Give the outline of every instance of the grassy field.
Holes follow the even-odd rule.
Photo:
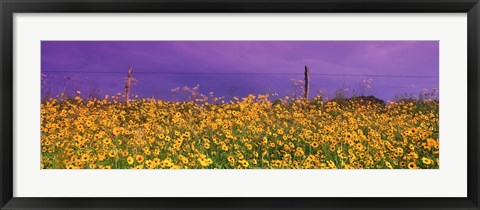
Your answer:
[[[41,103],[41,167],[47,169],[206,169],[439,169],[439,100],[404,100],[385,104],[363,98],[341,100],[325,102],[317,98],[310,100],[300,100],[285,99],[272,102],[267,95],[250,96],[223,103],[170,102],[151,99],[142,99],[134,100],[129,104],[121,103],[112,98],[101,100],[88,100],[78,97],[66,100],[51,99]]]

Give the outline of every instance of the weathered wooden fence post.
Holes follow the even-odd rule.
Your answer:
[[[126,80],[125,91],[124,95],[125,101],[128,105],[129,102],[129,99],[131,84],[133,76],[133,71],[132,67],[129,67],[128,72],[128,74]]]
[[[306,64],[305,66],[305,84],[304,82],[305,88],[305,93],[304,98],[308,100],[309,90],[309,68]]]

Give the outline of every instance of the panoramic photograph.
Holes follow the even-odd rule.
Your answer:
[[[41,169],[407,169],[439,169],[439,41],[298,41],[41,41],[41,136],[40,141]]]

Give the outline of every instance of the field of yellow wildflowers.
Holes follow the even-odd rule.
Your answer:
[[[268,99],[268,95],[250,95],[245,98],[223,103],[170,102],[152,99],[138,99],[126,104],[111,98],[86,100],[79,97],[67,100],[53,99],[41,102],[41,167],[45,169],[439,169],[439,100],[406,100],[384,104],[362,99],[325,102],[317,98],[310,100],[292,99],[274,102]]]

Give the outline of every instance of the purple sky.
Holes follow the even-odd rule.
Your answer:
[[[133,66],[134,76],[139,81],[138,85],[132,87],[132,93],[145,97],[152,97],[170,100],[175,98],[170,90],[176,87],[200,85],[200,92],[206,94],[213,92],[215,96],[245,96],[251,93],[277,93],[281,96],[292,93],[293,86],[289,79],[303,79],[304,66],[309,65],[311,74],[311,97],[320,89],[331,97],[337,89],[348,89],[347,94],[362,91],[362,80],[372,79],[372,88],[366,91],[365,95],[374,95],[383,99],[391,99],[395,96],[405,93],[417,95],[422,89],[438,88],[439,60],[439,41],[41,41],[41,70],[47,77],[46,83],[42,89],[43,94],[50,88],[53,95],[57,94],[67,87],[78,89],[85,93],[94,87],[100,90],[101,95],[124,92],[124,80],[128,67]],[[64,82],[66,77],[72,78],[66,86]],[[386,74],[400,77],[384,77]],[[335,74],[333,75],[314,75],[316,74]],[[338,76],[343,74],[351,76]]]

